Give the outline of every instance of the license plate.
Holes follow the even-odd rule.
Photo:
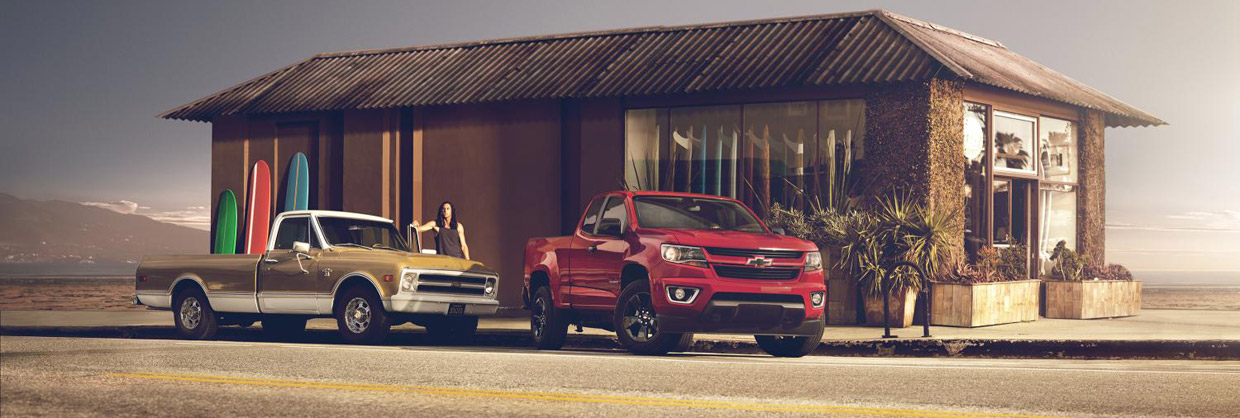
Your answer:
[[[465,311],[466,305],[462,303],[450,303],[448,309],[447,314],[453,316],[457,316],[464,315]]]

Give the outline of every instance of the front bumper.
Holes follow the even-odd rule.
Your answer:
[[[485,316],[494,315],[499,307],[499,302],[495,299],[476,297],[465,297],[449,295],[435,295],[411,293],[398,293],[385,302],[385,309],[389,312],[447,315],[451,304],[465,304],[464,316]]]
[[[819,334],[823,324],[820,318],[810,319],[806,318],[805,304],[785,302],[720,300],[711,300],[698,315],[682,315],[662,314],[656,315],[661,329],[674,333],[695,332],[737,333],[743,334],[772,335],[810,336]]]
[[[827,292],[822,271],[803,272],[794,280],[735,279],[719,277],[710,269],[675,266],[665,263],[654,269],[655,278],[652,283],[652,299],[661,327],[672,332],[708,332],[765,335],[816,335],[823,325],[825,306],[813,306],[810,294],[818,292]],[[689,303],[672,303],[668,297],[668,286],[699,288],[698,294]]]

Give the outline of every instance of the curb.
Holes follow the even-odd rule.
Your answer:
[[[825,340],[812,355],[866,357],[958,357],[1032,359],[1157,359],[1240,360],[1240,341],[1230,340],[994,340],[972,339],[896,339],[892,340]],[[174,328],[163,326],[60,327],[31,327],[9,326],[0,328],[0,335],[58,337],[156,339],[180,339]],[[341,344],[334,330],[309,329],[302,338],[295,340],[270,340],[258,327],[242,328],[229,327],[220,329],[216,339],[234,341],[315,343]],[[480,330],[470,346],[493,347],[531,347],[531,342],[526,332],[515,330],[485,330]],[[755,342],[699,339],[690,348],[690,352],[739,354],[765,354]],[[607,350],[623,350],[615,338],[597,335],[570,334],[566,346],[576,349]],[[396,331],[389,338],[387,345],[433,346],[424,333]]]

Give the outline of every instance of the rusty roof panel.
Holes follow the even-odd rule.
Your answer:
[[[883,11],[864,12],[690,26],[645,28],[406,48],[322,54],[161,114],[163,118],[206,121],[222,115],[401,107],[537,99],[609,97],[691,93],[745,89],[912,81],[936,77],[955,77],[1107,112],[1111,126],[1162,124],[1161,120],[1011,52],[996,42]]]

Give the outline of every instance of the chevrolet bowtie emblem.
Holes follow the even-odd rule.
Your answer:
[[[757,256],[746,261],[746,265],[751,266],[762,268],[768,267],[772,265],[773,261],[761,256]]]

